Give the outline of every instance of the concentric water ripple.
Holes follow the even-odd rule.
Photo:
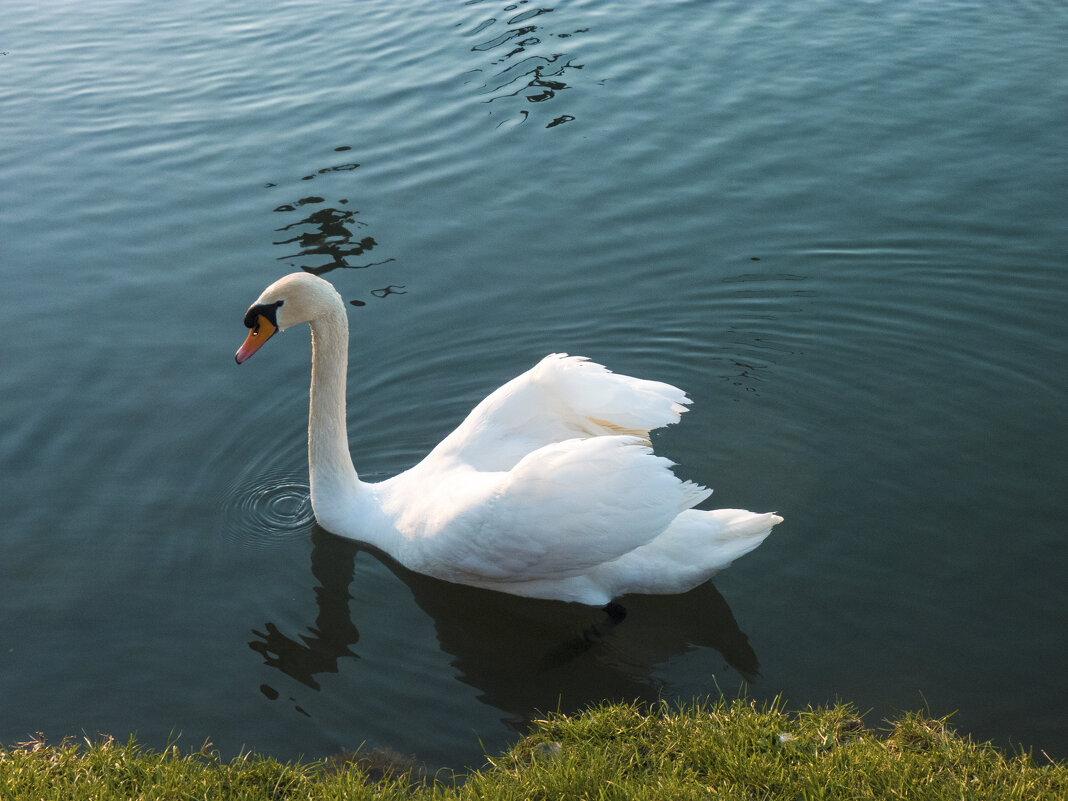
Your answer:
[[[259,475],[248,480],[243,480],[231,487],[223,498],[223,513],[227,535],[235,542],[254,547],[274,547],[282,543],[304,536],[311,530],[314,520],[308,483],[287,473],[276,472]]]

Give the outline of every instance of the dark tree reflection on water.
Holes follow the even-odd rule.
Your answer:
[[[528,3],[524,0],[504,7],[501,19],[494,17],[472,19],[464,36],[478,39],[469,49],[474,53],[483,53],[495,57],[488,64],[472,69],[468,75],[481,74],[484,81],[480,93],[488,96],[487,103],[521,97],[529,103],[545,103],[571,87],[574,73],[584,68],[584,64],[578,62],[574,53],[560,50],[560,43],[587,32],[588,28],[559,31],[548,27],[546,18],[555,9],[536,7],[513,13]],[[544,126],[550,128],[576,119],[572,114],[559,114]],[[520,123],[526,121],[532,112],[522,108],[518,113]]]
[[[740,680],[753,681],[759,673],[758,659],[723,597],[710,582],[679,596],[633,596],[622,599],[628,615],[618,623],[601,610],[576,604],[528,599],[441,581],[409,571],[385,555],[315,527],[312,534],[311,570],[316,582],[317,619],[305,631],[291,638],[271,622],[254,631],[249,647],[263,657],[265,663],[307,687],[319,691],[318,673],[338,673],[340,661],[360,659],[353,647],[361,637],[353,619],[377,614],[377,605],[350,610],[356,558],[376,558],[407,586],[419,608],[433,620],[440,649],[451,656],[458,680],[477,689],[481,701],[505,713],[510,724],[524,726],[535,713],[552,707],[571,712],[603,700],[655,700],[662,692],[661,684],[652,674],[655,667],[698,646],[716,649]],[[693,693],[714,692],[726,677],[709,675],[707,685]],[[263,684],[261,691],[272,700],[280,696],[278,689]]]
[[[374,266],[370,264],[354,264],[350,260],[374,249],[378,244],[372,236],[366,236],[356,239],[354,229],[367,227],[365,223],[356,219],[357,211],[328,207],[317,209],[306,217],[275,230],[282,232],[288,232],[296,229],[296,235],[273,243],[279,245],[296,244],[299,248],[299,252],[279,257],[279,260],[301,259],[309,257],[324,257],[318,264],[300,264],[301,269],[318,276],[339,268],[356,268]],[[294,211],[294,206],[280,206],[275,211]],[[309,199],[302,199],[298,205],[305,205]],[[320,203],[325,202],[320,198],[315,198]]]
[[[298,214],[299,218],[273,229],[283,237],[273,240],[272,244],[286,247],[287,252],[277,259],[289,263],[294,268],[320,276],[341,269],[362,269],[384,265],[396,261],[392,256],[369,261],[363,257],[381,247],[378,241],[368,230],[370,225],[358,217],[360,211],[348,207],[349,200],[346,196],[329,203],[323,193],[303,196],[293,201],[276,206],[273,211],[280,214]],[[322,168],[301,177],[300,181],[326,181],[331,188],[345,175],[353,172],[361,166],[353,161]],[[402,293],[387,287],[380,290],[370,290],[377,297]],[[343,191],[352,191],[351,182],[347,182]],[[341,146],[334,151],[348,151],[349,146]],[[353,305],[364,305],[364,301],[352,300]],[[275,188],[279,184],[269,183],[267,188]]]

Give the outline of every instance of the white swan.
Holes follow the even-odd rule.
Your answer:
[[[667,459],[653,455],[648,431],[678,421],[689,400],[681,390],[667,384],[619,375],[584,359],[554,353],[483,399],[462,423],[413,468],[380,483],[365,483],[357,477],[348,449],[345,406],[348,328],[345,304],[329,282],[300,271],[284,277],[265,289],[243,320],[251,332],[234,358],[242,364],[274,333],[304,321],[310,323],[313,347],[309,433],[310,500],[319,523],[330,532],[376,546],[411,570],[449,581],[526,596],[604,605],[626,593],[665,594],[687,591],[760,544],[782,517],[731,509],[693,510],[712,490],[676,478]]]

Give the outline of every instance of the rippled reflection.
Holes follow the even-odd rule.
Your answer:
[[[720,379],[748,393],[758,393],[758,386],[766,380],[766,371],[775,366],[782,357],[797,355],[799,344],[786,338],[770,326],[779,316],[796,310],[782,301],[795,301],[815,296],[814,290],[804,288],[807,276],[784,273],[778,274],[744,273],[721,278],[721,283],[731,288],[727,294],[735,311],[735,315],[724,341],[730,344],[731,352],[716,358],[724,366],[718,371]],[[761,261],[756,256],[752,261]]]
[[[297,245],[299,252],[279,257],[279,260],[300,259],[311,257],[324,257],[317,264],[300,263],[300,268],[318,276],[339,268],[368,267],[372,264],[350,264],[350,259],[373,250],[378,244],[372,236],[355,237],[354,229],[365,228],[366,224],[356,219],[357,212],[351,210],[325,207],[314,210],[301,220],[284,226],[276,230],[280,232],[296,232],[291,238],[274,241],[276,245]],[[314,203],[324,204],[323,198],[303,198],[297,202],[298,206]],[[276,208],[275,212],[294,211],[295,206],[287,205]],[[348,200],[339,200],[340,205]]]
[[[618,623],[602,610],[574,604],[527,599],[445,582],[411,572],[387,556],[314,527],[311,570],[319,585],[315,589],[318,612],[315,623],[293,639],[268,621],[249,644],[272,667],[318,691],[317,673],[337,673],[340,658],[359,658],[351,648],[360,638],[349,611],[355,560],[360,553],[378,559],[409,588],[418,606],[432,619],[441,650],[451,655],[459,680],[478,689],[481,701],[510,715],[510,724],[524,724],[532,713],[550,708],[572,711],[605,699],[654,699],[662,688],[652,674],[654,667],[695,647],[713,647],[746,681],[756,678],[759,668],[757,657],[723,597],[710,582],[676,596],[633,596],[622,599],[628,615]],[[277,689],[264,685],[260,690],[271,699],[279,697]],[[355,616],[378,614],[373,606],[355,610]],[[709,674],[706,692],[715,689],[715,677]]]
[[[298,216],[275,230],[283,236],[272,243],[284,247],[288,251],[277,260],[289,262],[292,267],[320,276],[338,269],[361,269],[388,264],[396,259],[389,257],[376,259],[366,258],[373,251],[381,252],[380,243],[370,232],[368,223],[359,218],[360,211],[348,207],[349,199],[345,196],[329,202],[325,191],[321,194],[309,194],[278,205],[273,209],[275,213]],[[326,181],[331,189],[341,176],[356,171],[360,165],[355,162],[343,162],[323,167],[299,178],[301,182]],[[377,298],[393,293],[387,289],[371,291]],[[336,147],[334,152],[349,151],[349,146]],[[346,185],[339,188],[346,193],[351,187]],[[267,188],[277,188],[280,184],[270,183]],[[355,305],[363,305],[362,301],[351,301]]]
[[[482,74],[484,82],[480,91],[489,96],[486,102],[522,97],[529,103],[544,103],[569,88],[575,72],[584,68],[574,53],[563,49],[561,43],[579,34],[588,32],[588,28],[554,30],[547,26],[546,18],[555,9],[538,7],[519,10],[528,4],[526,0],[504,6],[499,17],[482,17],[473,22],[463,35],[475,40],[470,51],[493,56],[493,60],[483,67],[472,70],[470,74]],[[549,121],[545,127],[551,128],[576,119],[572,114],[561,114]],[[529,110],[519,110],[519,121],[525,121],[530,115]]]

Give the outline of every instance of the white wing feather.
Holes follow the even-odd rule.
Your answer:
[[[609,435],[631,434],[648,440],[650,431],[678,421],[690,402],[683,391],[665,383],[618,375],[599,364],[564,354],[551,354],[531,369],[503,385],[480,402],[459,427],[443,440],[423,461],[442,459],[452,463],[463,462],[480,471],[510,470],[525,456],[546,445],[570,439]]]
[[[492,487],[481,503],[458,506],[456,514],[434,531],[415,532],[410,543],[424,564],[442,565],[441,577],[468,583],[522,581],[578,575],[647,543],[665,530],[684,508],[709,494],[695,492],[695,486],[679,480],[669,469],[670,461],[654,455],[637,437],[613,436],[553,443],[530,454],[510,471],[495,475]]]

